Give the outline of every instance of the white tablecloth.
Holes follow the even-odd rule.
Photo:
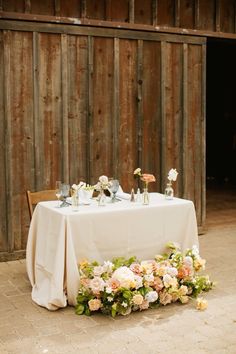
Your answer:
[[[79,284],[78,262],[84,259],[102,261],[122,256],[126,257],[135,256],[142,260],[152,259],[155,255],[163,252],[168,241],[178,242],[184,250],[198,244],[197,226],[194,206],[191,201],[175,198],[169,201],[164,199],[163,195],[156,193],[150,193],[150,204],[146,206],[125,200],[115,203],[108,203],[104,206],[98,206],[94,199],[90,205],[81,205],[76,213],[71,207],[57,208],[57,202],[43,202],[38,204],[34,212],[29,231],[26,256],[27,271],[32,287],[32,299],[38,304],[52,310],[69,305],[75,305]]]

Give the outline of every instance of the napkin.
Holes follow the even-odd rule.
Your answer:
[[[116,194],[116,197],[122,199],[126,200],[130,200],[130,195],[129,193],[125,193],[120,185],[119,188]]]

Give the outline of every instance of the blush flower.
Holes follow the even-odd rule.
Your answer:
[[[113,273],[113,279],[115,279],[119,281],[121,287],[130,288],[134,286],[135,282],[134,274],[128,267],[124,266],[119,268]]]
[[[196,308],[199,310],[204,310],[206,309],[208,305],[207,300],[206,300],[201,297],[199,297],[198,299],[197,297]]]
[[[132,300],[135,305],[141,305],[143,303],[144,299],[142,295],[140,294],[135,294],[132,299]]]
[[[98,293],[101,291],[104,291],[105,283],[103,279],[99,277],[94,277],[94,278],[90,280],[90,287],[93,293],[97,294]]]
[[[88,301],[89,309],[92,311],[96,311],[100,309],[101,305],[101,300],[99,299],[92,299]]]

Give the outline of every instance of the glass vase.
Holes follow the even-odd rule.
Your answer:
[[[98,205],[101,206],[105,206],[106,202],[106,196],[104,191],[103,188],[100,192],[98,199]]]
[[[75,191],[73,194],[71,200],[72,198],[72,210],[74,211],[78,211],[79,207],[79,200],[78,191]]]
[[[142,193],[143,201],[143,205],[149,205],[149,198],[148,187],[145,187],[143,190],[143,195]]]
[[[167,183],[167,185],[165,189],[165,199],[170,200],[172,200],[174,196],[174,191],[172,187],[172,184],[171,183]]]

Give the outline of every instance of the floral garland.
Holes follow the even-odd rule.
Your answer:
[[[198,272],[205,269],[205,260],[201,258],[197,247],[195,246],[183,253],[180,252],[179,246],[174,243],[167,244],[168,253],[161,255],[157,255],[155,259],[140,262],[134,257],[127,260],[121,257],[113,260],[113,262],[106,261],[101,265],[97,262],[81,261],[79,267],[81,282],[77,298],[76,312],[79,316],[83,314],[89,315],[97,310],[113,317],[117,315],[128,315],[133,311],[144,310],[179,301],[182,304],[188,303],[189,299],[198,297],[196,304],[197,309],[204,310],[207,306],[207,301],[197,296],[202,292],[211,290],[214,284],[207,275],[197,275]]]

